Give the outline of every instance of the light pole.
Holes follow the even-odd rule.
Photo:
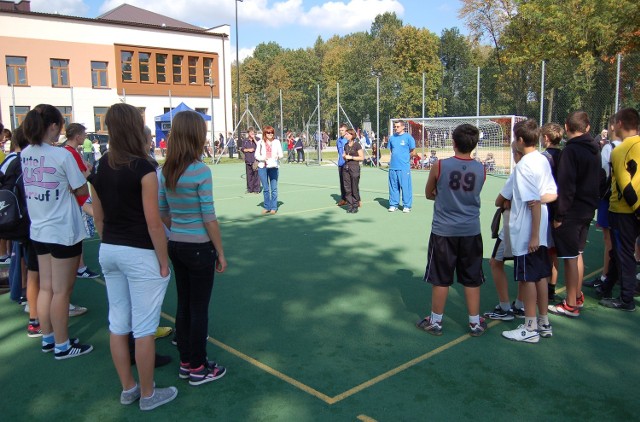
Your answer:
[[[379,99],[380,91],[380,79],[381,73],[374,70],[372,70],[371,75],[376,77],[376,124],[377,122],[376,129],[376,157],[375,155],[376,162],[376,166],[380,167],[379,166],[380,142],[380,121],[379,123],[380,115],[380,103]]]
[[[210,144],[212,149],[214,164],[215,162],[215,151],[214,144],[215,140],[214,135],[214,114],[213,91],[214,85],[213,78],[209,76],[209,81],[208,83],[210,88],[210,92],[211,114],[211,131]]]
[[[237,87],[236,108],[237,112],[236,117],[239,121],[239,112],[240,106],[239,108],[240,94],[240,74],[239,51],[239,46],[238,23],[238,7],[237,3],[244,0],[235,0],[235,19],[236,23],[235,27],[236,35],[236,61]],[[236,121],[236,125],[240,122]]]

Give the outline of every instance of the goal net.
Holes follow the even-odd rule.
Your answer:
[[[505,116],[454,117],[391,119],[391,128],[394,122],[400,120],[404,121],[406,126],[405,130],[412,135],[416,142],[416,150],[421,156],[421,168],[429,168],[429,160],[435,161],[432,157],[443,159],[453,156],[452,133],[455,128],[462,124],[472,124],[480,130],[480,139],[477,147],[472,153],[472,157],[484,164],[488,173],[499,174],[507,174],[511,172],[512,166],[512,156],[510,146],[513,139],[513,127],[518,121],[525,120],[527,117],[509,115]]]

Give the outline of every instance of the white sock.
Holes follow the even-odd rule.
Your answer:
[[[474,315],[476,316],[469,315],[469,323],[473,325],[476,325],[480,323],[480,319],[479,315]]]
[[[81,273],[87,270],[87,266],[82,266],[84,267],[79,267],[77,271],[79,273]]]
[[[540,315],[538,318],[538,325],[549,325],[549,322],[548,315]]]
[[[509,302],[499,302],[499,304],[500,308],[504,311],[509,311],[511,308],[511,306]]]
[[[437,314],[433,312],[431,312],[431,316],[430,319],[432,323],[437,323],[441,325],[443,317],[443,314]]]
[[[525,315],[525,324],[524,324],[527,331],[534,331],[538,329],[537,324],[536,317],[526,317]]]
[[[521,300],[517,299],[515,301],[515,307],[518,309],[524,309],[524,304]]]

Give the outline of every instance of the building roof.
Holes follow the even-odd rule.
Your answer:
[[[103,20],[118,21],[132,23],[137,23],[154,25],[164,27],[182,28],[203,31],[203,28],[156,13],[140,8],[125,3],[97,17],[96,20]]]
[[[168,21],[164,25],[153,22],[153,23],[119,20],[103,18],[88,18],[50,13],[46,13],[16,10],[6,10],[0,9],[0,14],[11,14],[39,18],[37,17],[67,20],[79,22],[104,24],[113,25],[119,25],[177,32],[196,34],[200,35],[217,37],[228,38],[228,34],[219,32],[212,32],[206,29],[188,24],[171,18],[165,17]],[[178,23],[182,24],[182,26],[171,26]],[[146,13],[162,16],[146,11]]]

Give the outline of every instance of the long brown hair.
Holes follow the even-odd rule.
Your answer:
[[[175,190],[179,179],[189,165],[196,161],[200,161],[206,140],[207,129],[203,118],[199,113],[192,111],[183,111],[175,115],[173,119],[170,139],[168,145],[166,161],[162,168],[162,173],[164,177],[166,186],[168,190]]]
[[[116,169],[122,166],[127,165],[132,161],[132,158],[141,158],[151,161],[148,152],[147,141],[144,135],[144,122],[139,110],[131,105],[122,103],[118,103],[111,106],[107,112],[105,118],[105,124],[108,128],[109,136],[108,163],[111,168]]]
[[[24,134],[32,145],[42,145],[44,138],[47,133],[49,127],[53,124],[57,124],[59,127],[58,135],[64,124],[64,120],[62,115],[56,107],[48,104],[39,104],[30,111],[27,114],[22,124]]]

